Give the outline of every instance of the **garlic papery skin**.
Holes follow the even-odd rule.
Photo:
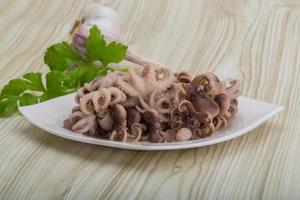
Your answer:
[[[87,39],[89,35],[90,28],[95,25],[100,29],[106,40],[111,41],[117,41],[123,43],[125,43],[123,36],[121,25],[121,20],[118,14],[113,10],[109,8],[101,6],[95,3],[90,3],[84,10],[83,15],[80,20],[80,21],[75,28],[73,33],[71,33],[72,40],[72,44],[78,52],[85,56],[86,56],[86,52],[85,48]]]
[[[99,6],[101,5],[94,3],[90,3],[84,10],[83,15],[81,18],[81,23],[78,24],[79,27],[74,31],[73,36],[74,43],[78,42],[79,40],[79,44],[75,44],[81,46],[82,46],[82,39],[87,39],[89,35],[89,31],[92,26],[95,25],[100,29],[106,40],[110,41],[114,40],[123,43],[125,43],[124,37],[123,37],[121,20],[119,15],[113,10],[107,7]],[[77,37],[81,38],[79,39],[75,38]]]
[[[80,23],[76,23],[77,28],[76,26],[71,34],[72,40],[72,44],[79,53],[85,57],[88,55],[85,48],[87,39],[89,35],[90,28],[95,25],[100,29],[106,40],[111,41],[116,41],[121,43],[126,44],[126,42],[123,36],[121,19],[119,15],[113,10],[95,3],[90,3],[83,11],[83,17],[81,17]],[[161,64],[153,61],[137,54],[129,50],[128,49],[126,54],[125,59],[136,64],[143,66],[149,64],[154,64],[158,66],[164,66]]]
[[[87,5],[87,6],[84,10],[83,16],[84,16],[87,18],[104,18],[109,19],[115,23],[116,24],[122,25],[122,22],[119,15],[113,10],[107,7],[102,6],[96,3],[91,3]]]

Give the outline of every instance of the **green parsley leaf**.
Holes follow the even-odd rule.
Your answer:
[[[98,66],[83,65],[69,72],[67,72],[75,82],[76,87],[77,86],[84,85],[84,83],[87,83],[91,81],[96,77],[100,75],[100,72],[102,68],[96,67]]]
[[[21,94],[27,90],[38,91],[44,91],[45,89],[43,86],[42,80],[41,78],[42,74],[40,73],[28,73],[23,76],[23,79],[14,79],[9,82],[9,84],[4,87],[1,93],[2,95],[7,96],[17,96]]]
[[[105,51],[102,52],[101,57],[99,57],[99,59],[102,63],[105,66],[110,63],[117,63],[121,62],[124,58],[128,47],[120,43],[115,43],[117,42],[113,41],[106,46]]]
[[[17,103],[17,99],[13,98],[9,99],[4,99],[0,100],[0,117],[6,117],[12,114],[17,111],[18,106]]]
[[[93,26],[90,30],[90,34],[88,39],[87,40],[86,45],[86,49],[88,54],[88,58],[90,62],[101,59],[101,55],[104,50],[106,46],[106,43],[104,38],[97,26]]]
[[[114,41],[110,43],[107,45],[105,40],[99,29],[94,25],[90,30],[90,35],[87,41],[86,48],[86,49],[88,53],[88,58],[90,62],[97,60],[102,61],[100,62],[104,65],[102,66],[106,66],[110,63],[118,63],[124,59],[126,52],[128,47],[127,46],[120,43],[118,43]]]
[[[69,75],[66,73],[59,71],[51,71],[46,74],[46,90],[42,96],[41,95],[41,99],[42,101],[50,99],[70,93],[67,91],[71,90],[72,92],[75,91],[74,88],[69,88],[65,85],[68,85],[69,82],[72,81]]]
[[[26,93],[22,95],[19,100],[20,100],[20,106],[23,106],[30,105],[38,103],[39,99],[40,98],[34,95],[29,93]]]
[[[2,90],[0,94],[0,117],[7,116],[17,111],[18,103],[21,105],[29,105],[40,102],[39,101],[38,96],[35,95],[37,94],[30,94],[33,93],[40,93],[45,91],[42,80],[42,74],[40,73],[26,73],[22,78],[16,79],[11,80]]]
[[[76,51],[66,42],[61,42],[63,43],[59,43],[55,44],[48,48],[44,57],[44,62],[49,66],[50,70],[64,71],[65,70],[72,66],[84,63],[86,62],[77,51]]]
[[[38,73],[30,72],[32,73],[28,73],[23,76],[23,77],[31,82],[32,86],[34,86],[37,91],[44,91],[45,89],[43,85],[42,78],[42,73]]]

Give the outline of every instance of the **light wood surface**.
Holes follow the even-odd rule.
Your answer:
[[[119,150],[75,142],[53,136],[33,126],[21,116],[0,120],[0,199],[193,199],[300,199],[300,86],[299,82],[300,72],[300,1],[286,0],[169,0],[154,0],[134,1],[100,1],[100,3],[115,9],[122,17],[126,37],[130,48],[148,57],[170,66],[175,70],[184,69],[194,73],[213,71],[225,78],[239,77],[243,80],[242,95],[282,105],[285,110],[279,115],[248,134],[228,142],[197,149],[177,151],[142,152]],[[86,1],[42,0],[0,0],[0,87],[9,80],[30,71],[46,71],[43,62],[43,54],[48,46],[65,38]]]

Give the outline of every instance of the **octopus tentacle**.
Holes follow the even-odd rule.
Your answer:
[[[115,87],[112,87],[108,88],[108,89],[110,93],[111,97],[110,105],[117,104],[115,103],[120,103],[126,101],[126,94],[122,91],[119,89]]]
[[[72,126],[72,130],[79,133],[83,134],[84,133],[90,132],[94,134],[96,129],[95,127],[96,125],[95,120],[95,116],[90,115],[85,117],[84,117],[77,122]]]
[[[143,95],[129,83],[126,77],[119,77],[117,81],[117,84],[120,89],[128,95],[134,97],[138,97]]]
[[[85,87],[81,87],[83,88],[79,88],[77,91],[75,98],[75,102],[79,104],[82,97],[88,93],[88,92]]]
[[[151,109],[150,106],[146,103],[142,97],[137,98],[139,99],[139,102],[142,107],[142,108],[137,105],[136,104],[136,109],[140,111],[142,113],[143,113],[147,110],[150,110]]]
[[[197,76],[192,80],[191,85],[196,88],[197,91],[200,92],[205,95],[216,95],[220,89],[221,83],[220,85],[220,81],[216,75],[212,73],[208,72]]]
[[[73,113],[77,111],[82,111],[80,109],[80,105],[79,107],[78,105],[74,107],[71,112]]]
[[[171,70],[172,69],[166,68],[161,68],[157,70],[156,71],[156,78],[155,82],[151,82],[152,86],[149,87],[157,89],[161,90],[164,90],[171,86],[171,85],[175,80],[176,78]]]
[[[111,93],[108,89],[104,88],[103,88],[98,91],[91,93],[90,94],[94,95],[92,96],[92,100],[94,108],[95,111],[98,112],[101,110],[102,110],[106,109],[109,105],[111,101]]]
[[[228,87],[226,89],[227,94],[230,96],[236,93],[237,93],[237,92],[239,89],[240,85],[240,81],[238,80],[234,80],[229,83],[232,84]]]
[[[124,102],[120,102],[120,104],[122,104],[125,108],[129,108],[134,107],[136,106],[138,102],[138,98],[134,97],[130,97],[129,95],[129,97],[127,96],[125,101]]]
[[[227,112],[227,111],[230,107],[230,100],[228,95],[223,93],[219,93],[221,94],[216,95],[214,99],[214,101],[218,104],[219,108],[219,113],[217,114],[222,115]]]
[[[156,103],[155,102],[155,107],[154,107],[158,112],[159,113],[169,113],[172,107],[172,105],[171,100],[167,97],[163,97],[159,99],[158,99]]]
[[[127,140],[128,141],[139,141],[142,135],[146,130],[147,129],[145,125],[140,123],[135,123],[131,125],[131,130],[129,135],[128,133]]]
[[[92,82],[88,84],[84,87],[87,91],[91,92],[97,90],[103,83],[104,79],[102,77],[98,77],[96,78],[95,78]]]
[[[109,71],[105,77],[103,79],[102,83],[99,87],[98,89],[106,88],[115,86],[116,84],[117,86],[118,79],[124,77],[126,77],[124,73],[125,72],[115,71],[113,72]]]
[[[234,100],[231,100],[229,110],[227,110],[231,113],[231,117],[232,116],[236,114],[238,110],[237,105],[238,107],[238,101],[236,99],[232,99]]]
[[[146,89],[145,83],[142,77],[138,76],[135,70],[131,68],[128,70],[128,74],[130,78],[130,82],[135,89],[141,93],[143,93]]]
[[[226,118],[227,117],[221,116],[217,116],[217,117],[213,119],[213,123],[215,127],[216,130],[223,129],[226,127],[227,127],[228,122]]]
[[[211,124],[203,124],[201,127],[194,129],[192,134],[194,139],[197,139],[207,137],[209,136],[214,132],[215,128],[213,124],[214,123],[209,123]]]
[[[155,68],[154,67],[149,65],[145,65],[144,68],[143,73],[142,71],[142,76],[144,79],[146,81],[150,83],[154,83],[156,80]]]
[[[187,111],[196,112],[196,111],[193,105],[190,101],[186,100],[183,100],[178,106],[178,111],[180,112]]]
[[[98,118],[97,121],[98,125],[104,130],[107,131],[111,131],[113,128],[114,121],[112,116],[110,112],[107,112],[105,116],[101,118]]]
[[[123,130],[121,131],[113,130],[111,133],[110,137],[109,135],[109,140],[118,141],[120,141],[125,142],[127,139],[127,131]]]
[[[173,102],[177,104],[180,101],[185,98],[187,93],[182,84],[174,83],[171,85],[171,88],[174,90],[175,94]]]
[[[70,114],[68,119],[64,120],[64,124],[63,122],[65,128],[72,129],[72,126],[76,123],[81,119],[85,117],[86,115],[82,112],[79,110],[80,111],[75,111]]]
[[[191,75],[187,72],[183,71],[175,74],[176,77],[178,82],[185,83],[190,83],[191,81]]]
[[[158,90],[154,90],[150,96],[149,99],[149,106],[153,108],[155,107],[156,96],[158,92]]]
[[[92,101],[93,95],[96,93],[92,92],[94,93],[89,93],[85,95],[82,97],[79,105],[81,110],[84,114],[89,115],[94,114],[92,113],[96,110],[94,110],[94,106]]]
[[[127,122],[126,117],[127,119],[127,114],[125,108],[120,104],[116,104],[114,105],[113,105],[111,113],[112,113],[112,116],[115,123],[114,124],[114,128],[110,137],[110,139],[120,141],[126,141],[127,137],[127,128],[126,126]]]

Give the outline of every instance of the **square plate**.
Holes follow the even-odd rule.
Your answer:
[[[244,97],[239,97],[239,112],[229,121],[228,126],[225,130],[219,131],[216,132],[209,137],[202,139],[183,142],[165,143],[155,144],[157,143],[143,142],[120,142],[101,139],[76,133],[66,129],[63,126],[63,122],[69,115],[72,109],[75,105],[74,98],[75,94],[76,93],[60,97],[37,104],[28,106],[20,107],[19,110],[27,120],[36,126],[52,134],[72,140],[93,144],[123,149],[142,150],[162,150],[185,149],[210,145],[222,142],[235,138],[244,134],[255,128],[277,113],[281,111],[283,107],[276,105],[263,102]]]

